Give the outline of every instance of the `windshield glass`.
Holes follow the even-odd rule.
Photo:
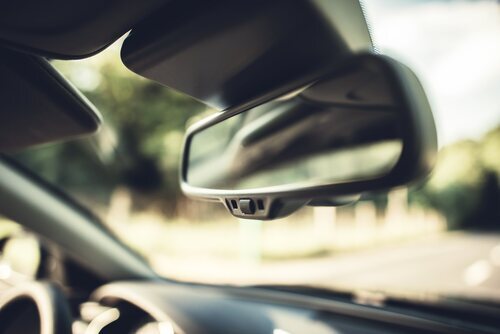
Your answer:
[[[306,207],[288,218],[269,222],[239,220],[229,215],[221,204],[192,201],[184,197],[179,191],[178,168],[183,136],[187,126],[214,112],[192,99],[129,72],[122,64],[119,57],[120,41],[94,57],[79,61],[55,61],[55,66],[87,96],[103,114],[104,125],[100,132],[89,139],[39,147],[15,155],[16,159],[66,191],[95,212],[122,240],[146,257],[157,272],[170,278],[220,284],[296,284],[347,290],[375,290],[395,293],[442,294],[500,301],[500,39],[500,7],[497,1],[412,1],[378,0],[363,3],[376,49],[406,64],[417,73],[428,93],[437,123],[440,149],[437,165],[432,175],[425,183],[374,195],[353,205],[341,207]],[[206,151],[213,149],[207,141]]]

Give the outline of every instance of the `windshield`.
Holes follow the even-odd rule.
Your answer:
[[[500,5],[495,1],[413,1],[380,0],[364,2],[364,6],[374,42],[378,51],[397,59],[412,68],[420,78],[430,98],[437,124],[440,149],[437,165],[431,177],[424,183],[367,197],[355,204],[342,207],[306,207],[288,218],[269,222],[239,220],[229,215],[220,204],[192,201],[181,195],[178,182],[178,167],[183,136],[187,126],[213,112],[194,100],[131,73],[122,64],[119,57],[120,41],[94,57],[79,61],[55,61],[55,66],[87,96],[103,114],[104,126],[98,134],[89,139],[39,147],[15,155],[16,159],[66,191],[92,210],[125,242],[146,257],[157,272],[164,276],[181,280],[222,284],[294,284],[352,291],[364,290],[411,294],[441,294],[500,301],[500,39]]]

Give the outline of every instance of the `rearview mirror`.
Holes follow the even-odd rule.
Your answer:
[[[364,192],[380,190],[402,185],[423,177],[431,171],[437,148],[436,133],[432,114],[424,92],[415,75],[405,66],[387,57],[369,54],[359,56],[313,81],[276,93],[265,101],[255,101],[247,105],[219,113],[191,127],[186,137],[183,157],[181,181],[183,191],[192,197],[221,201],[234,216],[254,219],[273,219],[287,215],[304,205],[339,204]]]

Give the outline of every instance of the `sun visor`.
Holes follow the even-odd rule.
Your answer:
[[[240,105],[284,86],[291,86],[323,73],[336,62],[359,52],[372,50],[372,43],[362,10],[358,2],[349,0],[228,0],[214,1],[187,0],[172,2],[133,28],[123,45],[121,54],[124,64],[134,72],[191,96],[219,110]]]
[[[93,133],[98,130],[101,120],[100,115],[93,105],[74,87],[52,67],[50,63],[45,59],[2,48],[0,49],[0,151],[5,152],[18,150],[29,146],[81,136]]]

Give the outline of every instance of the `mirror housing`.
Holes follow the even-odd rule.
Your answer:
[[[341,205],[355,200],[363,193],[388,189],[421,179],[429,173],[434,163],[437,150],[437,137],[432,113],[424,91],[417,78],[407,67],[388,57],[372,54],[363,54],[354,57],[313,80],[306,80],[292,89],[276,90],[271,98],[267,96],[244,105],[218,113],[190,127],[185,140],[181,170],[181,188],[189,197],[222,202],[233,215],[241,218],[265,220],[283,217],[306,205]],[[329,152],[328,162],[333,168],[323,168],[328,174],[319,176],[308,170],[309,177],[291,177],[285,182],[284,174],[311,165],[319,153]],[[218,144],[227,156],[231,150],[230,159],[217,159],[217,155],[206,151]],[[380,163],[374,161],[379,159],[382,145],[387,149],[387,142],[392,149]],[[225,132],[214,129],[230,122],[237,124]],[[336,171],[340,161],[351,161],[340,174]],[[252,113],[260,120],[242,127],[245,118],[255,119]],[[253,143],[261,143],[257,150],[252,150]],[[205,137],[199,135],[210,131],[212,136]],[[288,136],[288,141],[279,141]],[[196,147],[196,141],[203,144]],[[263,177],[251,179],[255,175]],[[363,167],[372,164],[370,168]]]

